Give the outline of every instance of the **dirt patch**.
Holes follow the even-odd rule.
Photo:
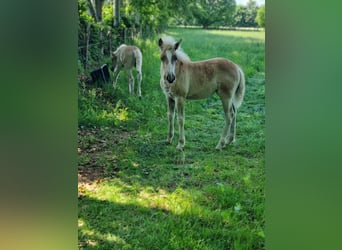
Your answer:
[[[85,190],[91,190],[93,185],[105,180],[111,177],[115,176],[115,170],[118,169],[118,159],[113,149],[119,144],[127,141],[131,136],[130,132],[114,128],[78,128],[78,184],[79,196],[82,195]]]

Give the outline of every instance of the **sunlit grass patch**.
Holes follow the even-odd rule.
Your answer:
[[[253,31],[241,31],[223,30],[208,30],[207,32],[208,34],[224,36],[229,37],[247,38],[258,39],[262,42],[265,40],[265,33],[263,30]]]

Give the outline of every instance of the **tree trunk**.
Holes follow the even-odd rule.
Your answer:
[[[109,55],[112,55],[112,34],[111,30],[108,30],[107,35],[109,43],[108,47],[109,45]]]
[[[102,21],[102,8],[105,0],[88,0],[89,4],[89,7],[91,15],[92,15],[97,23],[101,23]],[[103,56],[104,52],[103,37],[103,31],[100,29],[99,33],[100,31],[99,39],[101,43],[100,44],[100,52]]]
[[[114,24],[113,22],[114,27],[118,26],[120,22],[120,0],[113,0],[114,8],[114,12],[113,10],[114,16]]]
[[[93,18],[94,18],[97,23],[98,21],[98,19],[95,6],[95,2],[92,0],[88,0],[89,5],[88,3],[90,13]]]
[[[96,12],[98,18],[98,22],[101,22],[102,20],[102,8],[105,0],[95,0],[95,4]]]
[[[94,18],[96,22],[101,22],[102,20],[102,8],[105,0],[88,0],[89,5],[89,9],[91,14]]]
[[[101,45],[100,50],[101,54],[104,55],[104,40],[103,31],[101,27],[100,32],[100,38],[99,36],[100,42],[100,47]]]
[[[84,67],[86,71],[87,70],[88,64],[89,48],[90,37],[91,23],[88,23],[87,27],[86,36],[86,52],[85,59],[85,63]]]

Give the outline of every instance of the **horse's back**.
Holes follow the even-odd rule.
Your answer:
[[[233,62],[228,59],[224,58],[211,58],[213,59],[209,59],[201,61],[193,62],[194,65],[199,65],[199,67],[205,67],[214,69],[216,73],[225,72],[229,72],[237,73],[237,65]]]

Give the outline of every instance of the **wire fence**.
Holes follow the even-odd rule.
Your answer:
[[[85,73],[104,64],[104,60],[110,57],[113,51],[120,45],[124,43],[127,44],[134,44],[135,39],[149,37],[155,32],[149,29],[135,28],[118,29],[116,30],[107,28],[102,30],[98,28],[91,25],[87,25],[89,26],[83,28],[79,34],[78,45],[78,51],[79,69],[80,73]]]

